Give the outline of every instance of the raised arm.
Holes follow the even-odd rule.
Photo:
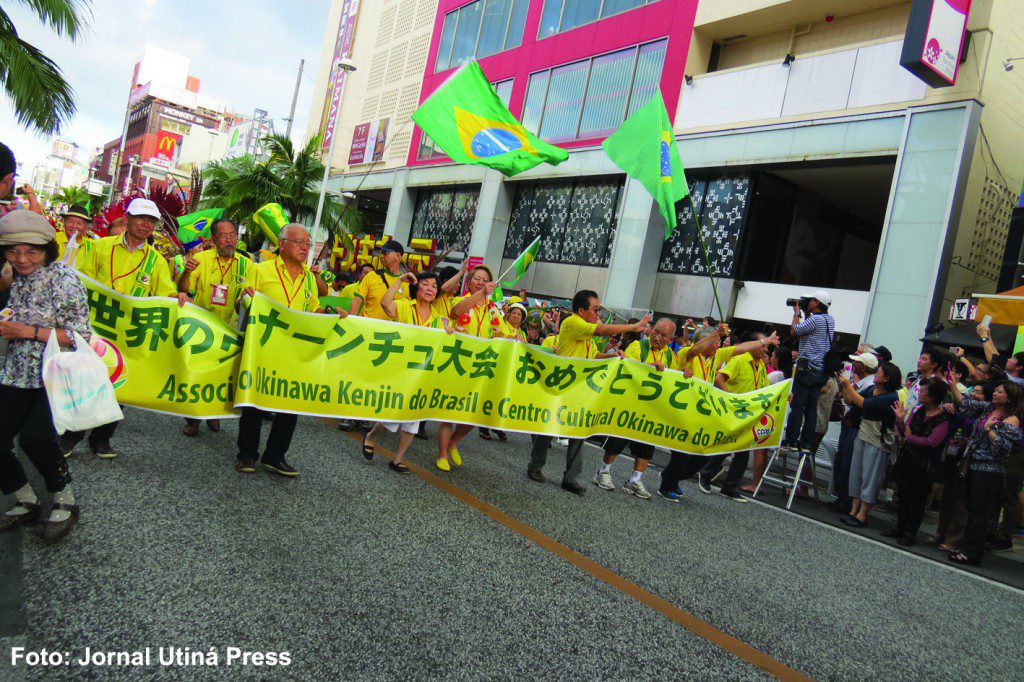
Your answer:
[[[467,313],[474,308],[486,302],[490,297],[497,284],[493,282],[489,282],[474,294],[463,299],[457,303],[452,308],[450,318],[454,320],[458,320],[463,315]]]
[[[416,277],[412,272],[408,272],[393,281],[381,299],[381,306],[387,315],[392,319],[396,317],[397,311],[394,301],[394,297],[402,282],[407,282],[411,287],[416,281]]]
[[[840,376],[840,382],[845,402],[850,406],[863,407],[864,401],[864,397],[859,394],[850,382],[845,376]]]
[[[999,352],[991,338],[991,332],[990,328],[979,324],[975,330],[982,342],[982,346],[987,362],[991,363],[994,357],[999,356]]]
[[[441,293],[454,294],[458,289],[459,282],[468,270],[469,262],[467,258],[462,264],[458,272],[441,286]]]
[[[733,357],[756,350],[769,345],[779,345],[779,340],[777,334],[773,331],[771,336],[759,340],[741,343],[734,346]]]
[[[609,336],[636,331],[640,331],[646,328],[650,321],[650,316],[645,314],[645,317],[636,323],[628,324],[608,324],[598,323],[596,326],[595,335],[600,336]]]

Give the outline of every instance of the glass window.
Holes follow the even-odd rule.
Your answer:
[[[657,42],[582,61],[531,74],[522,119],[523,125],[551,143],[608,136],[630,114],[649,101],[659,84],[667,40]]]
[[[593,60],[578,138],[605,137],[610,135],[624,119],[624,115],[630,92],[629,86],[635,61],[635,48],[599,57]]]
[[[479,1],[463,7],[458,10],[459,18],[454,40],[451,60],[449,66],[453,67],[460,66],[472,60],[475,54],[484,2]]]
[[[599,15],[601,4],[600,0],[564,0],[561,23],[559,31],[566,31],[581,25],[589,23],[597,19]]]
[[[716,276],[731,277],[735,274],[740,241],[750,199],[750,175],[721,175],[689,180],[693,205],[687,197],[676,204],[678,227],[663,245],[659,270],[663,272],[706,275],[708,271],[703,251],[697,238],[697,225],[691,206],[696,206],[701,224],[701,234],[708,253],[708,258]]]
[[[544,71],[531,75],[523,110],[522,123],[526,129],[537,134],[539,129],[550,73],[549,71]]]
[[[589,64],[589,60],[552,69],[545,108],[541,124],[541,136],[548,141],[557,142],[575,139],[577,131]]]
[[[512,93],[513,79],[508,79],[494,84],[495,89],[497,94],[506,108],[509,107]]]
[[[506,30],[508,24],[511,0],[485,0],[478,4],[484,5],[482,24],[476,54],[478,58],[494,54],[503,50]]]
[[[652,0],[604,0],[602,11],[602,17],[606,17],[633,9],[648,3]]]
[[[427,238],[437,240],[441,249],[451,248],[455,251],[464,253],[468,247],[476,214],[480,188],[471,189],[426,189],[418,191],[416,207],[413,215],[411,235],[414,238]]]
[[[630,116],[649,101],[659,86],[667,45],[665,41],[655,42],[640,47],[638,61],[633,83],[632,92],[626,118]]]
[[[611,250],[616,228],[616,220],[622,185],[622,181],[616,178],[594,178],[577,181],[562,181],[534,184],[522,184],[517,189],[510,226],[504,252],[504,258],[515,258],[535,238],[540,236],[542,241],[538,259],[542,261],[606,267],[610,261]]]
[[[562,9],[562,0],[547,0],[544,7],[539,30],[539,38],[543,38],[555,34],[559,32],[559,25]]]
[[[520,45],[522,40],[525,27],[526,18],[529,7],[529,0],[514,0],[511,16],[504,46],[506,50]]]
[[[458,17],[458,12],[451,12],[445,16],[443,27],[436,60],[435,71],[441,71],[445,70],[449,67],[451,51]]]

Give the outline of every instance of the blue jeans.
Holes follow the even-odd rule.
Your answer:
[[[813,374],[799,372],[793,381],[792,390],[792,397],[785,435],[785,442],[798,445],[803,448],[809,448],[811,442],[814,435],[817,418],[817,407],[821,389],[825,384],[827,380],[824,374],[817,373]]]

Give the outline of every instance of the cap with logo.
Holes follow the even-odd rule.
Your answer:
[[[136,198],[131,201],[127,208],[126,213],[131,216],[149,216],[160,219],[161,215],[157,205],[152,200],[140,198]]]
[[[400,253],[405,253],[404,248],[401,243],[394,239],[390,239],[382,245],[376,248],[375,251],[379,253],[395,252]]]

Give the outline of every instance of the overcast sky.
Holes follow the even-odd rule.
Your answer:
[[[254,108],[267,109],[278,132],[284,132],[300,58],[307,59],[292,134],[293,139],[302,139],[308,117],[330,0],[292,0],[286,3],[263,0],[229,3],[218,3],[200,0],[96,0],[91,7],[90,29],[78,43],[59,39],[21,4],[5,3],[4,9],[12,18],[21,38],[43,50],[61,68],[74,90],[78,113],[62,128],[62,136],[80,145],[80,160],[87,162],[94,148],[120,136],[132,71],[147,42],[191,57],[191,74],[201,80],[200,92],[225,101],[230,109],[250,116]],[[28,180],[36,162],[49,152],[49,139],[17,125],[11,101],[0,93],[0,140],[12,148]]]

